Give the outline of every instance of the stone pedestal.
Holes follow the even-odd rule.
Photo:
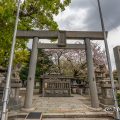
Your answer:
[[[96,83],[97,85],[98,96],[100,97],[102,92],[101,89],[101,82],[98,82]]]
[[[77,94],[83,95],[83,88],[77,88]]]
[[[86,95],[90,95],[90,91],[89,87],[86,87],[85,90],[84,94]]]
[[[71,93],[73,94],[77,94],[78,85],[75,78],[74,80],[73,78],[71,85]]]
[[[76,94],[77,92],[77,87],[72,87],[72,94]]]
[[[100,106],[104,108],[108,106],[112,106],[114,103],[112,92],[111,85],[111,81],[108,79],[104,80],[103,79],[100,83],[101,89],[101,97],[99,98],[100,100]],[[115,84],[117,88],[117,83],[115,80]]]

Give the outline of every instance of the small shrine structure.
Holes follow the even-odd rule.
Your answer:
[[[42,79],[42,96],[46,96],[49,97],[47,96],[51,97],[49,96],[58,97],[66,97],[71,96],[71,77],[62,75],[57,73],[49,73],[51,74],[46,74],[41,77]]]

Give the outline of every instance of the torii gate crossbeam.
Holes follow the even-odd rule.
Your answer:
[[[98,31],[51,31],[47,30],[43,31],[45,30],[40,31],[36,30],[32,31],[22,31],[18,30],[17,34],[17,38],[33,38],[37,36],[38,38],[43,39],[47,39],[58,38],[59,34],[62,32],[66,35],[66,39],[83,39],[88,38],[92,40],[102,40],[104,39],[103,34],[102,32]],[[106,33],[107,35],[107,32]]]

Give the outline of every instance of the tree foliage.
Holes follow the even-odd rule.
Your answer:
[[[40,75],[41,75],[48,71],[51,65],[53,64],[51,60],[49,60],[49,57],[45,54],[44,50],[40,49],[38,51],[38,55],[36,69],[36,80],[39,80],[40,79]],[[22,81],[27,80],[28,73],[29,67],[29,62],[27,62],[22,68],[20,72],[20,76],[21,80],[24,80]]]
[[[71,0],[64,0],[63,4],[62,2],[61,4],[60,0],[23,0],[21,4],[20,16],[19,20],[18,29],[21,30],[41,29],[48,29],[53,30],[58,29],[58,25],[57,24],[54,20],[54,15],[57,15],[59,12],[64,10],[65,8],[65,6],[69,5],[70,1]],[[0,0],[0,65],[3,66],[7,66],[8,58],[10,54],[10,51],[12,39],[14,29],[14,25],[16,16],[17,8],[17,0]],[[26,49],[27,43],[29,41],[25,40],[19,40],[18,38],[16,45],[16,50],[17,52]],[[18,58],[18,62],[19,64],[19,60]]]

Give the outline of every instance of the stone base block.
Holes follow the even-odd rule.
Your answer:
[[[88,87],[87,89],[86,87],[84,95],[85,94],[86,95],[90,95],[90,91]]]
[[[100,103],[107,105],[113,105],[114,103],[112,98],[100,98]]]
[[[34,108],[22,108],[21,111],[28,112],[32,112],[36,109]]]
[[[72,94],[76,94],[77,92],[77,88],[72,88],[72,92],[71,90]]]
[[[83,89],[78,88],[76,92],[78,92],[76,93],[82,95],[83,93]]]

